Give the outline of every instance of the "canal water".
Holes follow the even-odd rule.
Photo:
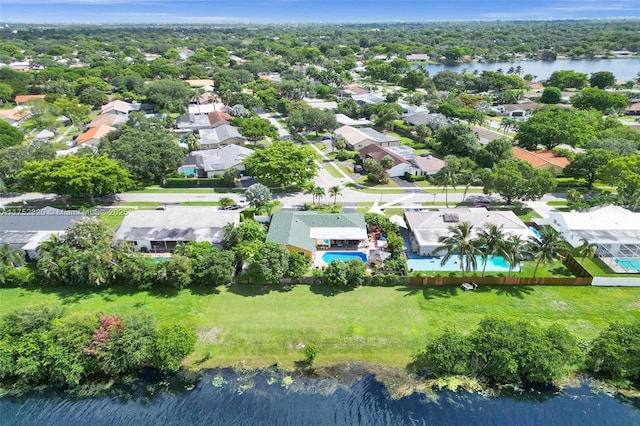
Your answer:
[[[414,393],[407,396],[392,398],[386,387],[371,374],[345,380],[302,376],[291,377],[272,371],[241,373],[221,369],[206,371],[196,378],[159,382],[139,381],[133,384],[114,386],[102,396],[82,397],[52,391],[0,397],[0,422],[3,426],[24,425],[92,425],[327,425],[511,425],[554,425],[599,426],[614,425],[629,426],[640,425],[640,401],[623,399],[591,390],[586,382],[577,387],[562,390],[517,392],[511,391],[489,396],[464,391],[456,392],[444,391],[431,394]]]
[[[512,67],[520,66],[522,69],[521,77],[529,73],[535,76],[536,80],[547,79],[554,71],[563,70],[573,70],[577,72],[589,74],[600,71],[608,71],[613,73],[617,80],[628,80],[635,79],[640,69],[640,59],[636,58],[616,59],[574,60],[536,61],[523,61],[488,63],[483,63],[477,62],[452,65],[424,65],[424,67],[429,73],[432,76],[443,70],[448,70],[456,72],[461,72],[464,68],[468,72],[472,73],[476,70],[480,73],[485,70],[492,71],[496,71],[500,69],[505,73]]]

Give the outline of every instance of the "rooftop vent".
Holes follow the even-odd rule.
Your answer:
[[[443,221],[446,223],[455,223],[459,221],[459,217],[458,214],[450,213],[445,213],[443,216]]]

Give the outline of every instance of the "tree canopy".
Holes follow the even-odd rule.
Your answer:
[[[0,119],[0,149],[2,149],[21,144],[24,138],[24,134],[19,130],[11,125],[6,121]]]
[[[100,156],[88,155],[66,155],[51,160],[33,161],[27,162],[17,176],[19,186],[25,190],[71,196],[93,197],[98,196],[112,195],[130,189],[132,182],[128,172],[124,169],[114,160],[110,159],[105,155]]]
[[[532,115],[527,121],[520,123],[515,139],[519,146],[529,150],[536,150],[539,144],[549,149],[562,144],[573,146],[579,146],[597,138],[602,122],[601,114],[590,111],[576,111],[555,107],[545,107]]]
[[[117,161],[121,166],[127,170],[135,181],[144,184],[160,184],[166,176],[176,171],[182,163],[184,156],[184,150],[179,146],[176,134],[159,129],[134,127],[135,126],[124,125],[107,135],[101,142],[98,148],[99,153]]]
[[[285,186],[295,184],[300,186],[311,180],[317,174],[318,166],[315,160],[315,154],[309,146],[297,146],[291,141],[276,141],[272,145],[260,150],[257,150],[243,161],[248,173],[253,176],[261,182],[268,185]]]
[[[528,163],[516,160],[502,160],[494,165],[490,172],[484,174],[482,178],[485,193],[496,193],[503,197],[508,205],[514,200],[535,200],[552,191],[556,186],[556,182],[551,173],[546,170],[535,169]]]

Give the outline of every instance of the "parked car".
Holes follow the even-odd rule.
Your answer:
[[[354,173],[361,173],[365,170],[364,169],[361,165],[354,165]]]
[[[333,140],[332,139],[332,137],[327,135],[324,136],[320,139],[323,141]]]

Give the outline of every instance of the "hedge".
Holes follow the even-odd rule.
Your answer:
[[[164,182],[162,186],[166,188],[208,188],[227,187],[227,185],[222,178],[209,178],[205,179],[193,178],[167,178]]]

